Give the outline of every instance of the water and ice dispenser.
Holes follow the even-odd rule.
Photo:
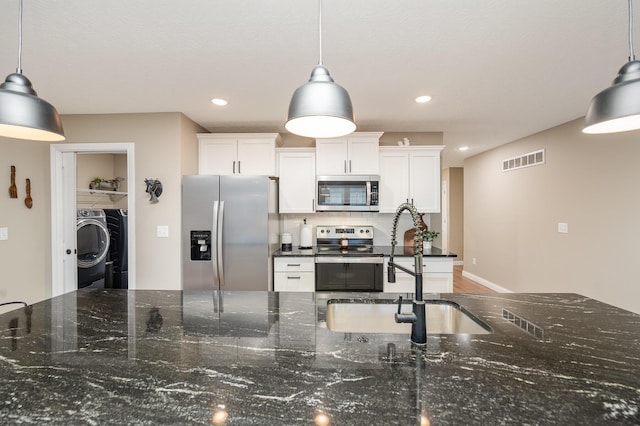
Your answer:
[[[193,261],[211,261],[211,231],[194,231],[192,230],[190,234],[191,236],[190,240],[191,242],[191,254],[190,259]]]

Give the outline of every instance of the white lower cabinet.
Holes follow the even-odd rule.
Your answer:
[[[274,257],[274,291],[290,291],[311,292],[315,292],[315,261],[314,257]]]
[[[423,293],[449,293],[453,292],[453,259],[446,257],[423,257]],[[412,276],[396,268],[396,283],[388,283],[387,268],[389,257],[385,257],[384,274],[384,292],[397,293],[415,293],[415,278]],[[414,257],[394,257],[395,263],[405,267],[410,270],[414,270]]]

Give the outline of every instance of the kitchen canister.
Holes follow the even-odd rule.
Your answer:
[[[281,247],[282,251],[291,251],[292,249],[292,237],[290,233],[283,233],[281,237]]]
[[[313,226],[306,224],[306,217],[303,223],[300,228],[300,249],[312,249],[312,227]]]

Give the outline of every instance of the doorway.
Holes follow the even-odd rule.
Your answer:
[[[127,241],[128,261],[128,289],[135,289],[135,172],[134,143],[88,143],[86,144],[54,144],[50,145],[51,179],[51,222],[52,232],[51,236],[52,246],[52,296],[57,296],[77,289],[77,230],[77,190],[76,176],[77,154],[122,154],[126,155],[127,186],[126,207],[128,211],[128,237]]]

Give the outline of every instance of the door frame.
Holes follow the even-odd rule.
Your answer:
[[[52,297],[77,290],[74,280],[65,279],[63,263],[64,259],[63,246],[63,235],[70,230],[59,229],[60,224],[70,223],[61,217],[64,211],[75,210],[77,206],[64,206],[65,200],[64,194],[69,191],[76,192],[75,184],[65,184],[61,166],[64,153],[120,154],[127,154],[127,178],[129,182],[127,187],[128,229],[128,289],[136,289],[135,233],[135,168],[134,143],[80,143],[76,144],[50,144],[51,203],[51,283]]]
[[[449,252],[449,203],[448,184],[448,180],[442,180],[441,185],[441,202],[442,236],[441,240],[443,252]]]

